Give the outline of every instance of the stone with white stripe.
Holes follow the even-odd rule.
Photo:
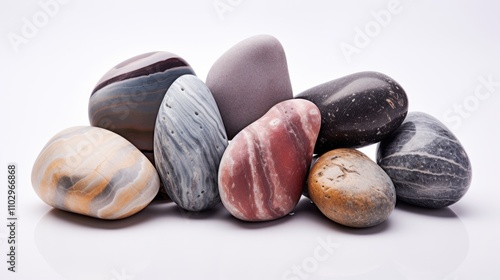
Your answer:
[[[220,203],[217,181],[217,174],[221,157],[228,144],[226,133],[218,108],[212,95],[208,88],[200,79],[193,75],[183,75],[175,81],[166,93],[160,107],[156,122],[154,138],[154,155],[156,166],[166,192],[173,201],[182,208],[189,211],[200,211],[209,209]]]
[[[379,144],[377,155],[377,162],[391,178],[395,186],[398,200],[413,204],[418,206],[430,208],[439,208],[448,206],[458,201],[465,195],[471,183],[472,170],[470,161],[464,148],[456,137],[445,125],[435,118],[427,114],[419,112],[411,112],[400,127],[393,133]]]
[[[302,191],[310,165],[316,140],[320,129],[321,119],[319,110],[312,102],[301,99],[295,99],[281,102],[274,106],[263,116],[238,133],[229,144],[222,158],[219,170],[219,189],[222,202],[229,212],[238,219],[249,221],[264,221],[273,220],[284,216],[291,212],[300,199]]]

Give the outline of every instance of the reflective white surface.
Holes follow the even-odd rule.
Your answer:
[[[500,5],[493,1],[350,1],[250,1],[240,0],[109,2],[105,3],[74,1],[47,7],[39,3],[60,2],[42,1],[5,1],[0,4],[0,72],[0,126],[2,130],[0,144],[0,173],[5,175],[8,162],[18,164],[18,273],[8,273],[5,260],[0,266],[0,279],[357,279],[500,279],[497,257],[500,248],[500,215],[497,161],[500,155],[497,148],[499,133],[497,108],[500,103],[500,19],[497,15]],[[226,50],[244,38],[261,33],[271,34],[280,40],[286,52],[294,94],[319,84],[357,71],[372,70],[387,74],[400,83],[407,92],[411,110],[427,112],[447,124],[464,145],[472,162],[473,180],[469,191],[461,201],[445,209],[427,210],[399,204],[386,223],[367,229],[351,229],[335,224],[322,216],[308,200],[303,198],[291,216],[268,223],[245,223],[232,218],[222,206],[208,213],[194,214],[183,212],[172,203],[155,203],[135,216],[121,221],[102,221],[52,209],[41,201],[32,189],[30,179],[31,167],[40,150],[54,134],[70,126],[88,125],[87,106],[90,93],[99,79],[109,68],[134,55],[157,50],[174,52],[188,61],[203,80],[213,62]],[[6,259],[7,249],[7,179],[0,183],[0,260]],[[375,146],[361,149],[374,159]],[[349,56],[345,52],[346,44],[358,49]],[[214,2],[228,9],[223,12],[214,8]]]

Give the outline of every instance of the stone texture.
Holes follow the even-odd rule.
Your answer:
[[[472,174],[470,161],[461,143],[445,125],[435,118],[427,114],[419,112],[410,112],[401,126],[386,139],[379,144],[377,155],[377,163],[388,173],[395,185],[398,199],[418,206],[430,208],[439,208],[448,206],[460,200],[465,194],[470,186]]]
[[[341,148],[333,150],[322,155],[312,168],[308,178],[308,190],[310,198],[324,215],[335,222],[352,227],[369,227],[379,224],[387,219],[393,211],[396,201],[396,195],[394,186],[388,175],[374,162],[364,154],[354,149]]]
[[[194,75],[184,75],[175,81],[165,95],[157,117],[154,138],[154,150],[156,166],[166,192],[175,203],[185,210],[194,211],[202,211],[213,207],[220,202],[217,177],[220,160],[228,143],[224,127],[218,108],[212,95],[204,83]]]
[[[268,35],[258,35],[249,38],[237,44],[226,52],[213,64],[206,78],[206,84],[210,89],[219,107],[229,139],[233,138],[238,132],[265,114],[275,104],[293,97],[285,53],[281,44],[276,38]]]
[[[319,111],[313,103],[305,100],[288,100],[275,105],[263,116],[236,135],[227,148],[222,158],[219,170],[219,188],[223,204],[232,215],[239,219],[247,221],[265,221],[280,218],[290,213],[298,202],[305,182],[320,124],[320,116]]]
[[[318,160],[320,156],[318,154],[314,154],[311,161],[310,167],[308,171],[308,175],[305,177],[309,178],[310,171],[316,162]],[[308,179],[307,179],[303,189],[303,191],[302,195],[308,198],[310,198],[309,196],[308,189],[307,184],[308,186]]]
[[[42,200],[53,207],[72,212],[104,219],[118,219],[127,217],[136,213],[148,205],[158,192],[159,186],[159,178],[155,169],[148,159],[135,147],[121,136],[107,130],[95,127],[74,127],[62,131],[54,136],[45,146],[40,153],[33,166],[31,179],[33,188]]]
[[[195,73],[185,60],[174,54],[167,52],[150,52],[133,57],[117,65],[107,72],[96,85],[90,97],[88,110],[91,125],[108,129],[124,137],[138,148],[154,163],[153,146],[153,139],[154,127],[159,107],[165,93],[173,82],[182,75]]]
[[[321,130],[315,148],[315,153],[321,154],[336,148],[356,148],[379,142],[398,127],[403,121],[408,111],[408,102],[406,94],[402,87],[391,78],[383,74],[375,72],[359,72],[316,86],[299,94],[295,97],[309,100],[316,104],[320,110],[322,117]]]

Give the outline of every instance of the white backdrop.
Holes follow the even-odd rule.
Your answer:
[[[0,279],[368,279],[499,279],[498,260],[500,228],[497,172],[499,126],[495,111],[500,103],[500,32],[499,1],[434,1],[386,0],[369,1],[289,0],[106,1],[5,0],[0,3],[0,117],[2,133],[0,144],[0,227]],[[106,71],[123,60],[142,53],[159,50],[170,51],[183,57],[203,80],[214,61],[231,46],[248,37],[262,33],[271,34],[280,40],[286,52],[294,94],[321,83],[355,72],[369,70],[385,73],[400,83],[409,95],[410,111],[423,111],[433,115],[448,125],[466,148],[473,165],[473,181],[469,191],[461,201],[447,208],[433,211],[398,205],[388,221],[374,228],[355,230],[336,225],[325,218],[304,198],[291,216],[268,223],[243,223],[233,218],[222,208],[203,214],[182,213],[175,205],[156,203],[137,215],[121,221],[107,222],[53,210],[39,199],[31,187],[30,176],[32,164],[43,146],[57,132],[74,125],[88,125],[87,104],[92,88]],[[17,273],[7,271],[7,179],[7,165],[10,161],[17,163],[18,184]],[[361,149],[374,159],[375,146]]]

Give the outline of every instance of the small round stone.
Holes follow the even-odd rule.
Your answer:
[[[185,74],[194,74],[193,70],[185,60],[175,54],[168,52],[159,51],[142,54],[131,58],[117,65],[104,74],[93,90],[89,100],[88,112],[91,125],[107,129],[120,135],[129,141],[145,154],[154,165],[153,144],[153,137],[156,118],[159,108],[165,94],[173,82],[179,77]]]
[[[203,82],[197,77],[193,75],[184,75],[176,80],[166,93],[159,111],[155,128],[154,143],[154,154],[156,166],[165,190],[171,199],[180,207],[189,211],[202,211],[215,207],[220,201],[218,186],[218,170],[221,158],[228,144],[226,133],[220,114],[212,94]]]
[[[319,131],[321,118],[317,107],[312,103],[306,100],[293,99],[278,103],[269,110],[266,114],[238,133],[229,144],[221,160],[219,171],[219,189],[222,203],[233,216],[243,221],[267,221],[280,218],[290,213],[299,201],[311,162],[315,142]]]
[[[261,117],[272,107],[278,103],[293,98],[293,93],[284,50],[281,44],[275,37],[268,35],[257,35],[244,40],[232,47],[226,52],[213,64],[206,78],[206,83],[213,95],[219,108],[229,139],[233,138],[237,133]]]
[[[322,120],[320,133],[315,148],[315,153],[321,154],[337,148],[356,148],[379,142],[389,134],[400,126],[406,116],[408,108],[408,100],[405,91],[393,78],[381,73],[368,71],[351,74],[319,85],[300,93],[295,97],[306,99],[317,105],[321,112]]]
[[[435,118],[425,113],[419,112],[410,112],[401,126],[393,133],[379,144],[377,155],[377,163],[388,173],[395,185],[398,200],[428,208],[439,208],[448,206],[458,201],[465,195],[471,183],[472,173],[470,161],[465,150],[457,138],[445,125]]]
[[[159,190],[159,177],[153,165],[136,147],[119,135],[104,129],[95,127],[82,126],[69,128],[55,135],[45,146],[40,153],[33,166],[31,180],[34,190],[42,200],[51,206],[59,209],[103,219],[118,219],[130,216],[145,208],[153,199]]]
[[[373,226],[381,223],[387,219],[395,207],[396,197],[394,186],[388,175],[374,162],[364,154],[354,149],[341,148],[333,150],[322,155],[313,166],[308,176],[308,190],[310,198],[324,215],[333,221],[346,226],[362,228]]]

